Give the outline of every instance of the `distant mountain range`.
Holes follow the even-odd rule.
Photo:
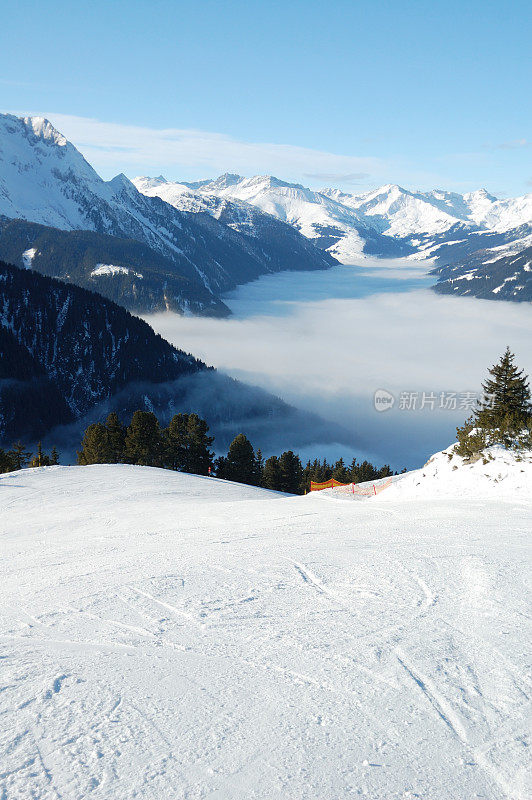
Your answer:
[[[229,311],[223,300],[224,292],[261,275],[286,269],[326,269],[338,262],[356,263],[366,256],[421,259],[438,268],[453,267],[452,290],[448,271],[438,272],[438,291],[488,296],[492,299],[509,299],[506,291],[491,283],[491,248],[510,245],[514,258],[532,230],[532,193],[516,199],[497,199],[484,190],[461,195],[446,191],[412,192],[392,184],[358,195],[327,188],[316,191],[269,176],[244,177],[228,173],[215,179],[195,182],[171,182],[162,177],[127,179],[123,174],[104,182],[71,143],[43,118],[0,115],[0,258],[95,290],[138,313],[167,309],[181,313],[227,315]],[[514,264],[512,300],[530,300],[524,258]],[[469,274],[479,269],[478,280],[458,280],[462,271]]]
[[[367,255],[397,257],[414,253],[416,248],[404,244],[384,235],[369,221],[352,209],[321,193],[293,184],[286,183],[272,176],[256,176],[252,178],[243,178],[237,175],[225,174],[215,180],[192,183],[167,182],[164,178],[135,178],[133,182],[139,190],[148,196],[157,196],[181,210],[204,210],[218,218],[230,218],[232,227],[242,230],[252,212],[246,209],[254,208],[254,215],[262,213],[289,225],[318,246],[342,262],[348,263]]]
[[[21,118],[0,114],[0,215],[9,219],[18,219],[65,231],[90,231],[143,244],[142,258],[144,270],[150,262],[152,285],[146,296],[146,306],[139,302],[139,285],[146,278],[140,269],[117,273],[124,287],[124,304],[147,312],[156,307],[169,307],[175,310],[221,314],[229,312],[220,299],[220,294],[263,274],[281,269],[326,269],[336,262],[332,256],[316,247],[292,228],[272,217],[262,220],[262,231],[242,232],[204,212],[180,211],[157,197],[146,197],[122,174],[107,182],[103,181],[77,150],[46,119],[35,117]],[[56,269],[55,276],[74,281],[76,275],[85,285],[98,264],[107,264],[110,241],[92,238],[90,258],[85,250],[79,251],[67,272]],[[38,269],[50,256],[38,247],[25,228],[23,249],[15,253],[10,242],[12,258],[17,264]],[[134,246],[130,244],[112,266],[131,267],[128,259]],[[62,250],[66,240],[50,231],[47,246],[52,248],[54,238]],[[129,299],[136,294],[138,298],[132,304]],[[256,219],[265,216],[256,211]],[[36,237],[44,233],[35,229]]]
[[[532,193],[516,199],[498,200],[483,189],[462,195],[445,191],[412,192],[395,185],[388,185],[360,195],[352,195],[333,189],[313,191],[300,185],[287,183],[270,176],[243,177],[226,173],[217,179],[190,183],[170,182],[163,178],[138,177],[133,182],[140,191],[149,197],[158,197],[182,211],[206,212],[241,231],[252,226],[250,206],[287,223],[344,263],[357,262],[366,256],[425,259],[436,265],[453,265],[453,275],[480,269],[478,282],[465,283],[455,278],[451,290],[446,282],[449,269],[438,271],[440,281],[435,290],[497,299],[532,300],[528,278],[520,273],[519,261],[514,262],[513,287],[497,290],[496,275],[491,282],[490,252],[493,245],[511,247],[513,255],[525,246],[527,234],[532,234]]]
[[[397,255],[409,251],[419,257],[440,255],[434,251],[449,242],[449,232],[461,231],[462,236],[475,232],[505,232],[517,229],[524,224],[532,224],[532,194],[515,199],[498,200],[483,190],[462,195],[445,191],[412,192],[395,185],[387,185],[359,195],[348,194],[335,189],[311,190],[297,184],[286,183],[270,176],[257,176],[250,178],[227,174],[214,180],[191,183],[173,183],[161,178],[137,178],[132,182],[146,195],[160,197],[178,208],[186,209],[195,203],[200,207],[199,197],[210,198],[217,197],[249,204],[290,224],[324,247],[342,262],[347,262],[352,258],[359,259],[364,254],[384,255],[395,248]]]

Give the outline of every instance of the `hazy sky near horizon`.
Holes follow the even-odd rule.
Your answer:
[[[60,0],[18,0],[3,17],[0,38],[3,59],[0,74],[1,109],[5,111],[46,115],[83,153],[105,179],[117,174],[162,174],[171,179],[199,179],[232,170],[243,174],[268,173],[316,187],[328,185],[359,192],[390,181],[414,189],[445,188],[463,192],[483,187],[500,196],[532,192],[531,5],[523,0],[445,0],[334,1],[300,0],[251,3],[240,0],[119,0],[74,4]]]

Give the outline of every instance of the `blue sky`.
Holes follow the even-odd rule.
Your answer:
[[[334,185],[354,192],[392,181],[413,189],[445,188],[465,192],[483,186],[498,196],[532,192],[531,3],[478,0],[358,2],[354,0],[242,2],[238,0],[149,0],[73,2],[21,0],[2,19],[0,83],[1,110],[46,115],[73,141],[106,179],[120,171],[129,175],[161,173],[172,179],[195,179],[233,170],[246,174],[270,172],[311,186]]]

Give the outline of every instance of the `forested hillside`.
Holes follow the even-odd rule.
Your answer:
[[[178,271],[174,262],[141,242],[89,231],[67,231],[23,220],[0,217],[0,259],[24,268],[30,268],[42,274],[61,279],[97,292],[135,313],[151,313],[163,311],[187,312],[212,316],[224,316],[229,314],[229,310],[222,301],[211,294],[199,280]]]
[[[78,418],[98,403],[112,396],[131,383],[145,382],[157,384],[206,369],[205,364],[175,348],[154,332],[149,325],[117,305],[92,292],[0,262],[0,439],[24,434],[33,436],[55,424]]]

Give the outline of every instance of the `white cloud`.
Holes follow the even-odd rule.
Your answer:
[[[503,149],[518,149],[528,147],[530,146],[530,142],[524,138],[520,138],[515,140],[504,142],[498,145],[498,148]]]
[[[170,178],[218,175],[228,171],[246,174],[274,174],[293,180],[309,174],[346,175],[378,174],[383,172],[384,164],[382,159],[340,155],[291,145],[262,142],[245,142],[223,134],[189,129],[158,129],[104,122],[96,119],[53,113],[43,113],[83,154],[97,170],[106,178],[120,170],[136,174],[166,172]]]
[[[397,467],[419,465],[429,454],[448,445],[454,439],[455,427],[469,415],[466,410],[416,412],[394,409],[383,414],[375,412],[372,398],[376,389],[385,389],[397,395],[402,391],[459,392],[479,390],[489,367],[508,345],[516,351],[518,364],[532,375],[532,334],[529,307],[518,304],[439,296],[427,290],[398,294],[379,294],[357,299],[333,299],[287,305],[287,316],[252,316],[246,319],[214,320],[158,315],[148,320],[164,337],[234,376],[266,388],[299,407],[310,410],[341,424],[355,435],[361,450],[380,463],[389,460]],[[314,280],[308,273],[290,273],[290,281]]]

